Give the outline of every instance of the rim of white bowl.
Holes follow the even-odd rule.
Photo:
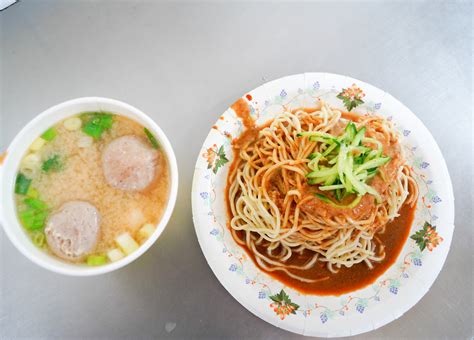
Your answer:
[[[167,225],[174,209],[177,197],[178,187],[178,170],[176,158],[171,144],[162,129],[145,113],[131,105],[118,100],[100,97],[83,97],[66,101],[46,109],[23,127],[10,144],[5,151],[6,155],[0,167],[0,183],[2,202],[0,206],[0,221],[7,236],[13,244],[23,255],[36,264],[48,270],[61,274],[73,276],[90,276],[104,274],[122,268],[135,260],[147,251],[156,241],[162,233]],[[170,184],[168,202],[165,210],[152,235],[134,252],[117,261],[100,266],[92,267],[65,262],[37,248],[28,237],[19,222],[14,208],[14,185],[19,162],[33,140],[41,134],[32,134],[27,138],[28,134],[40,124],[47,128],[68,117],[85,111],[78,108],[86,105],[97,106],[100,111],[107,111],[119,115],[125,116],[137,121],[149,129],[156,137],[162,150],[166,155],[170,172]],[[72,112],[60,114],[61,110],[69,110]],[[112,109],[113,107],[123,110],[122,112]]]

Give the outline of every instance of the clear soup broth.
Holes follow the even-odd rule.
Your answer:
[[[133,120],[116,114],[89,112],[70,117],[59,122],[46,131],[34,141],[20,163],[15,189],[18,218],[34,244],[55,256],[69,262],[101,265],[118,260],[134,251],[152,234],[166,207],[169,194],[170,178],[168,162],[153,134],[143,126]]]

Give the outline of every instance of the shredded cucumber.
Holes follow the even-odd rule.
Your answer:
[[[334,207],[343,209],[348,208],[354,208],[360,201],[362,197],[360,195],[355,198],[350,204],[346,205],[337,204],[327,197],[321,194],[315,194],[316,197],[326,203]]]
[[[365,136],[366,130],[365,126],[358,130],[354,122],[349,122],[342,135],[338,136],[319,131],[298,133],[298,137],[306,137],[311,141],[321,143],[320,152],[311,153],[308,157],[309,161],[308,166],[311,171],[306,175],[308,184],[317,186],[319,190],[331,194],[330,198],[320,194],[315,194],[319,199],[333,206],[340,208],[353,208],[359,203],[362,196],[368,194],[373,195],[377,202],[381,202],[381,195],[366,182],[378,173],[384,174],[377,169],[388,163],[391,158],[382,155],[383,147],[381,142],[373,138]],[[357,198],[348,205],[337,204],[333,201],[332,196],[339,202],[350,194],[356,194]]]

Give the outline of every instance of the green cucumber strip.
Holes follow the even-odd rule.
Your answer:
[[[312,185],[324,183],[326,179],[326,177],[321,177],[323,178],[312,178],[308,179],[308,184]]]
[[[327,197],[321,194],[316,193],[315,196],[322,201],[334,207],[342,209],[349,208],[354,208],[360,201],[362,197],[361,195],[357,196],[350,204],[346,205],[341,205],[334,202]]]
[[[324,132],[318,131],[308,131],[306,132],[302,132],[297,134],[297,137],[301,137],[305,136],[310,137],[323,137],[332,139],[335,137],[332,135]]]
[[[373,138],[368,137],[364,137],[363,139],[362,137],[362,142],[367,143],[369,143],[377,145],[377,149],[378,153],[381,153],[383,148],[381,142]]]
[[[340,189],[344,189],[345,187],[345,186],[341,184],[337,184],[335,185],[330,185],[320,186],[318,189],[322,191],[326,191]]]
[[[361,184],[365,187],[366,192],[374,196],[376,200],[377,203],[381,203],[382,201],[382,199],[379,193],[372,187],[364,183]]]
[[[338,144],[336,143],[334,143],[328,147],[323,153],[322,155],[325,156],[329,155],[333,150],[337,148]]]
[[[336,167],[331,167],[333,168],[325,168],[318,170],[312,172],[306,175],[307,178],[311,178],[322,177],[337,174],[337,170]]]
[[[356,134],[353,140],[352,141],[351,145],[354,146],[358,146],[361,142],[363,137],[364,137],[366,130],[365,126],[364,128],[363,126]]]
[[[369,161],[361,165],[356,169],[355,174],[357,174],[361,172],[363,170],[371,169],[374,168],[379,167],[387,163],[390,159],[390,157],[380,157],[382,158],[377,158]]]
[[[331,185],[335,182],[337,178],[337,174],[333,174],[333,175],[328,176],[326,180],[324,181],[324,185],[326,186]]]
[[[346,154],[346,147],[345,145],[341,145],[340,151],[338,156],[336,165],[338,170],[339,178],[339,179],[341,182],[341,184],[345,185],[344,172],[345,164],[347,155]]]
[[[322,155],[318,153],[315,158],[311,160],[308,164],[308,167],[313,171],[318,171],[319,169],[318,164],[320,160],[322,157]]]
[[[317,137],[311,136],[313,137],[309,137],[309,140],[313,142],[319,142],[328,144],[331,143],[331,140],[321,137]]]
[[[344,170],[344,174],[350,183],[359,194],[363,195],[367,192],[365,188],[362,184],[362,183],[357,180],[354,176],[353,172],[352,157],[348,157],[348,161],[346,162],[346,166]],[[346,191],[350,191],[347,184],[346,187]]]
[[[357,129],[354,123],[353,122],[349,122],[346,127],[345,129],[346,133],[346,137],[345,140],[349,142],[351,142],[355,137],[357,133]]]

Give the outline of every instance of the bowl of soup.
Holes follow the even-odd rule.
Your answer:
[[[101,274],[121,268],[141,256],[161,235],[171,216],[176,200],[178,184],[178,173],[175,155],[167,137],[157,124],[143,112],[128,104],[108,98],[87,97],[71,100],[49,108],[35,118],[20,131],[4,154],[0,167],[0,180],[1,196],[0,215],[5,233],[20,252],[35,263],[49,270],[66,275],[84,276]]]

